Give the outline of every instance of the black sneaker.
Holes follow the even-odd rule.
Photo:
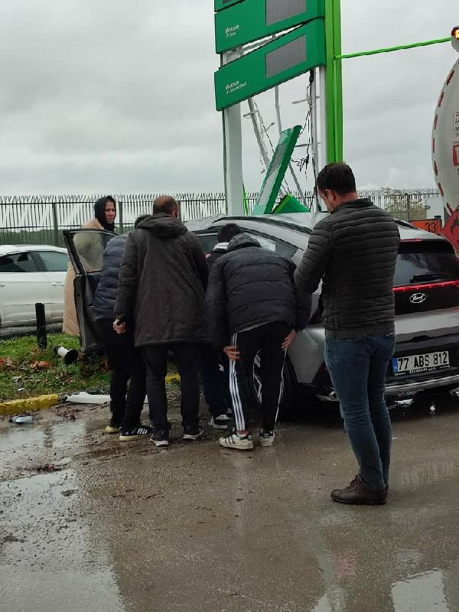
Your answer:
[[[119,433],[121,425],[120,423],[111,419],[104,429],[104,432],[108,434],[115,434]]]
[[[169,432],[166,430],[158,430],[157,432],[153,431],[152,436],[151,434],[150,440],[154,443],[156,447],[168,447],[169,445]]]
[[[119,438],[120,441],[127,441],[136,439],[144,437],[146,435],[151,435],[153,431],[151,427],[141,425],[129,430],[121,430]]]
[[[183,440],[187,440],[192,441],[196,440],[200,437],[201,437],[204,431],[203,427],[197,426],[195,427],[185,427],[184,429]]]
[[[213,429],[220,430],[227,430],[232,421],[232,420],[227,414],[223,414],[216,417],[212,416],[210,420],[209,419],[209,424]]]

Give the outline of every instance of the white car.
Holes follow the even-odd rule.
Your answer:
[[[66,249],[52,246],[38,245],[22,245],[16,246],[0,245],[0,328],[28,325],[32,325],[36,322],[35,311],[35,303],[44,303],[47,322],[52,323],[60,322],[63,318],[64,292],[65,279],[68,263],[68,257]]]

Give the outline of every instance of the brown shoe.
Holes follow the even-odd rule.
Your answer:
[[[384,505],[386,502],[387,494],[387,490],[377,491],[371,491],[362,486],[358,478],[356,478],[351,482],[349,486],[343,489],[337,489],[331,492],[331,496],[332,500],[339,503],[358,505]]]

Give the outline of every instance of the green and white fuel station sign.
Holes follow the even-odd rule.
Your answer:
[[[323,0],[243,0],[225,10],[221,10],[215,14],[215,26],[216,52],[220,53],[283,31],[325,15],[325,5]]]
[[[216,107],[219,111],[229,107],[304,73],[321,65],[325,65],[326,60],[324,22],[322,18],[318,18],[259,48],[254,51],[223,66],[215,74]]]

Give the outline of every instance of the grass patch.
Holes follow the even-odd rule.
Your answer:
[[[52,349],[56,346],[64,346],[68,349],[79,349],[79,339],[65,334],[48,334],[48,347],[45,351],[37,349],[36,337],[24,337],[0,342],[0,401],[31,397],[36,395],[53,393],[65,394],[77,391],[95,391],[103,393],[108,393],[110,373],[105,366],[105,358],[96,355],[84,364],[81,358],[73,364],[66,366],[63,360],[55,355]]]

